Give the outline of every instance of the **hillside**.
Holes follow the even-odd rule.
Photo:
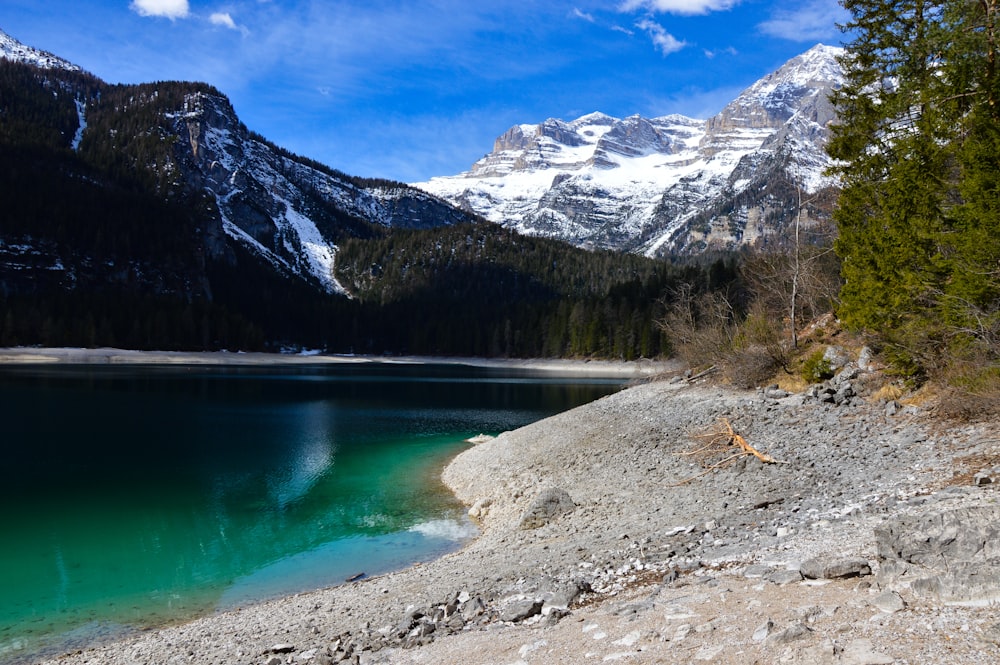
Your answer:
[[[0,344],[99,345],[169,349],[242,349],[321,348],[337,352],[509,354],[611,354],[628,357],[661,353],[663,346],[652,320],[669,268],[651,261],[615,261],[559,243],[545,244],[545,261],[518,254],[525,240],[429,194],[399,182],[356,178],[282,149],[244,126],[223,93],[204,83],[170,82],[111,86],[51,54],[40,53],[2,34],[0,46],[0,179],[6,194],[0,224],[0,293],[4,306]],[[408,264],[433,262],[442,251],[461,258],[461,268],[420,272],[418,289]],[[569,344],[566,322],[573,311],[591,333],[587,343]],[[597,303],[618,288],[633,294],[615,301],[613,314],[596,313]],[[402,257],[382,258],[385,246],[408,246],[400,270],[383,270]],[[468,236],[490,245],[488,252],[467,253]],[[557,323],[548,320],[549,312],[565,312]]]

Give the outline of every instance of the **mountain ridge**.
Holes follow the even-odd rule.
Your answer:
[[[562,242],[520,235],[401,182],[351,176],[278,147],[242,124],[225,94],[207,83],[171,81],[114,85],[4,40],[0,60],[0,185],[6,193],[0,219],[0,345],[105,346],[158,350],[323,349],[344,353],[556,357],[566,355],[628,358],[657,356],[666,346],[656,323],[660,295],[677,280],[700,277],[700,266],[677,267],[640,257],[580,250]],[[721,266],[705,284],[732,277],[730,266]]]
[[[798,211],[790,211],[788,196],[748,200],[748,186],[761,180],[755,172],[765,166],[772,177],[784,177],[795,188],[812,194],[836,184],[823,173],[829,163],[823,149],[834,114],[825,94],[842,83],[839,48],[818,44],[751,85],[713,117],[703,121],[675,114],[648,119],[638,115],[619,119],[597,111],[571,121],[552,118],[537,124],[517,124],[496,139],[493,150],[462,173],[413,184],[488,219],[525,233],[557,238],[585,248],[597,247],[641,253],[653,256],[759,244],[765,236],[777,234]],[[697,219],[711,207],[734,208],[733,214]],[[760,218],[777,219],[768,226],[755,225]]]

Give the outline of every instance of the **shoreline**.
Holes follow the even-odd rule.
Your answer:
[[[632,361],[559,359],[520,359],[432,356],[376,356],[309,353],[288,354],[255,352],[197,352],[145,351],[111,348],[90,349],[66,347],[0,347],[0,365],[173,365],[254,367],[362,365],[447,365],[528,371],[549,375],[635,379],[648,378],[681,369],[676,361],[644,359]]]
[[[836,408],[803,394],[770,396],[763,392],[659,381],[644,383],[472,446],[446,465],[442,479],[479,520],[480,534],[461,549],[423,564],[353,583],[242,607],[53,659],[55,665],[195,662],[322,665],[344,662],[366,665],[437,662],[546,664],[591,662],[744,664],[802,662],[832,665],[991,663],[1000,655],[991,633],[996,622],[989,607],[953,606],[882,576],[874,535],[887,520],[922,517],[945,510],[976,510],[996,500],[991,485],[976,486],[957,473],[970,454],[1000,456],[988,424],[947,427],[914,407],[895,412],[861,400]],[[703,475],[689,457],[694,435],[724,418],[781,465],[744,460]],[[803,580],[808,562],[828,558],[867,561],[876,576]],[[526,527],[547,490],[566,492],[572,500]]]

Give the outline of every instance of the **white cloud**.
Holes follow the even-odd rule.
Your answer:
[[[129,8],[142,16],[166,17],[171,19],[184,18],[189,15],[189,5],[188,0],[133,0]]]
[[[794,41],[817,41],[832,38],[840,34],[836,24],[847,22],[849,16],[836,0],[810,0],[800,4],[794,9],[780,9],[775,11],[770,19],[758,25],[758,29],[764,34]]]
[[[712,59],[718,55],[723,54],[734,56],[738,55],[738,51],[734,47],[730,46],[725,48],[716,50],[704,49],[704,54],[707,58]]]
[[[217,12],[210,15],[209,20],[212,24],[240,32],[246,36],[249,32],[245,26],[241,26],[237,24],[229,13],[225,12]]]
[[[713,11],[727,10],[738,4],[740,0],[625,0],[620,6],[620,10],[627,12],[641,9],[653,12],[659,12],[684,15],[691,15],[706,14]]]
[[[636,27],[646,32],[650,37],[653,43],[656,47],[664,56],[680,50],[687,46],[687,42],[679,40],[665,30],[662,26],[655,22],[647,19],[636,23]]]
[[[596,21],[594,16],[592,14],[584,12],[578,8],[574,8],[572,11],[572,16],[592,23]]]

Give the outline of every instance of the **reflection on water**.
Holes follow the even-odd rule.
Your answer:
[[[282,510],[290,503],[302,498],[329,468],[333,464],[335,444],[332,424],[328,422],[335,412],[335,407],[327,403],[310,403],[299,408],[298,431],[290,432],[286,440],[289,448],[288,465],[268,477],[269,492],[273,497],[278,510]]]
[[[90,640],[97,633],[150,624],[276,595],[339,583],[356,572],[375,574],[440,554],[470,536],[471,525],[439,481],[440,468],[469,435],[508,430],[617,390],[618,382],[561,382],[473,370],[430,368],[301,368],[266,370],[163,368],[0,368],[0,407],[6,428],[0,450],[11,474],[0,487],[0,528],[6,536],[0,556],[0,662],[37,655],[47,642],[64,649],[73,639]]]

